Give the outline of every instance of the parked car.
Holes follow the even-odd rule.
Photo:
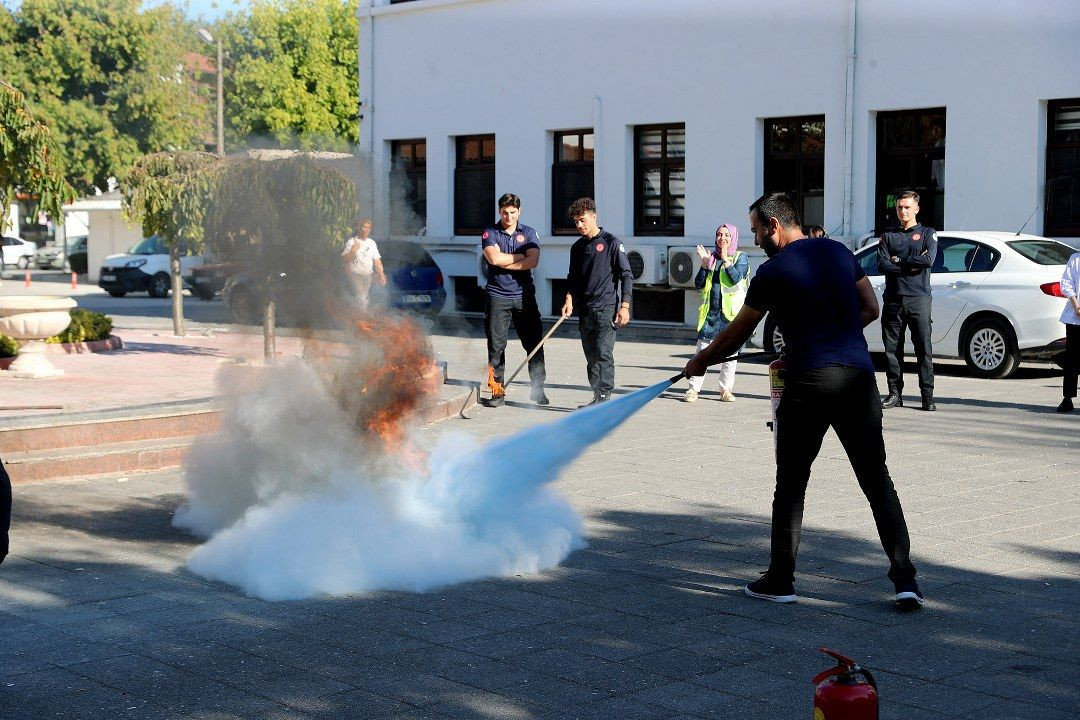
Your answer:
[[[37,246],[33,243],[16,237],[2,236],[2,253],[3,265],[7,267],[15,266],[22,270],[30,266],[37,251]]]
[[[106,256],[100,269],[98,285],[114,297],[121,297],[130,292],[146,291],[151,297],[162,298],[167,296],[171,288],[169,268],[169,249],[167,243],[158,236],[151,236],[140,241],[132,246],[127,253]],[[192,267],[205,261],[203,257],[192,254],[186,242],[181,242],[180,251],[181,275],[186,274]]]
[[[191,291],[193,295],[204,301],[210,301],[223,290],[228,278],[240,272],[241,268],[238,264],[221,262],[211,259],[206,263],[192,267],[189,272],[183,276],[184,285]]]
[[[72,270],[76,272],[86,272],[86,256],[87,240],[86,236],[78,236],[67,239],[66,243],[51,244],[38,249],[33,259],[34,265],[39,268],[46,269],[64,269],[67,255],[65,250],[70,250],[73,258],[81,253],[82,257],[82,269],[73,266]]]
[[[1058,284],[1073,247],[1044,237],[1006,232],[944,231],[938,233],[938,253],[932,268],[933,320],[932,337],[934,357],[963,358],[974,376],[1004,379],[1015,371],[1021,359],[1049,360],[1064,350],[1064,329],[1059,320],[1065,301]],[[854,254],[876,290],[880,303],[885,279],[877,267],[877,241],[872,242]],[[774,320],[767,316],[763,328],[762,347],[773,352],[782,347],[783,339]],[[864,333],[871,352],[884,353],[880,320],[866,326]],[[905,352],[914,353],[908,334]]]
[[[446,295],[443,275],[434,260],[419,244],[404,240],[385,240],[377,243],[388,282],[385,289],[373,284],[372,295],[382,293],[386,304],[399,309],[430,316],[438,315],[445,303]],[[256,282],[253,273],[245,272],[230,276],[225,283],[222,294],[228,308],[235,321],[241,323],[258,323],[260,309],[263,305],[261,283]],[[303,278],[297,273],[285,273],[281,275],[277,291],[279,311],[284,314],[296,313],[312,295],[310,289],[312,280]],[[340,292],[349,293],[354,291],[343,275],[336,278],[341,283]]]

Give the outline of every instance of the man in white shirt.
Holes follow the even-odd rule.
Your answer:
[[[1066,342],[1063,385],[1063,399],[1056,411],[1061,412],[1070,412],[1074,410],[1073,399],[1077,394],[1077,381],[1080,374],[1080,251],[1070,257],[1060,283],[1060,290],[1067,300],[1060,319],[1065,324],[1066,332]]]
[[[367,309],[372,278],[377,274],[379,283],[385,286],[387,282],[377,245],[370,237],[374,225],[370,219],[364,218],[356,224],[357,235],[347,239],[342,253],[346,268],[355,288],[358,302],[362,309]]]

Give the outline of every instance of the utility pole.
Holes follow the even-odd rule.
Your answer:
[[[216,151],[219,156],[225,156],[224,137],[223,79],[223,47],[220,35],[216,38],[210,31],[204,28],[200,28],[197,33],[202,40],[208,44],[216,44],[216,141],[217,147]]]

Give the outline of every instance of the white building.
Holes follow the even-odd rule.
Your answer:
[[[426,225],[426,244],[442,268],[461,308],[474,292],[480,230],[496,217],[495,198],[507,191],[523,197],[523,221],[540,231],[543,251],[537,273],[538,303],[545,314],[561,304],[571,233],[559,234],[568,201],[584,193],[596,196],[601,223],[641,254],[643,287],[635,301],[636,319],[675,321],[692,319],[698,299],[669,278],[669,248],[709,244],[721,221],[739,225],[743,249],[752,246],[746,207],[767,188],[796,191],[807,222],[853,244],[892,219],[891,199],[898,190],[913,187],[923,195],[921,221],[949,229],[1018,229],[1034,211],[1026,232],[1080,237],[1080,3],[1075,0],[756,0],[360,0],[361,145],[372,153],[377,181],[372,200],[377,227],[409,232]],[[405,187],[422,219],[404,221],[398,198]]]
[[[88,282],[94,283],[98,282],[100,269],[103,259],[110,254],[122,253],[143,238],[141,227],[130,224],[123,219],[121,207],[122,200],[120,190],[112,190],[103,194],[88,196],[62,207],[66,218],[81,216],[86,217],[87,237]]]

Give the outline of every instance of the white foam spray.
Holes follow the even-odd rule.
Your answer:
[[[458,432],[444,435],[429,455],[426,470],[409,470],[372,456],[372,449],[357,443],[345,414],[310,367],[299,361],[269,375],[226,416],[216,439],[198,444],[191,452],[187,474],[188,503],[178,510],[173,523],[210,539],[190,555],[187,567],[201,576],[234,584],[255,597],[279,600],[380,589],[422,590],[480,577],[533,573],[556,565],[582,544],[582,521],[567,500],[549,485],[569,463],[670,386],[669,380],[479,447],[474,438]]]

